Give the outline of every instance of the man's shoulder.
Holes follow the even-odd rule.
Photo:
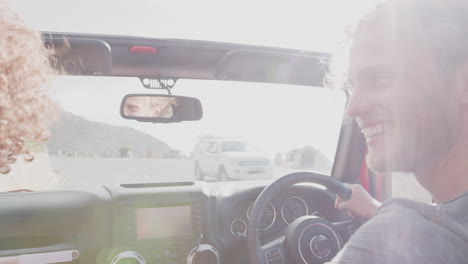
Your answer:
[[[419,216],[424,218],[438,225],[440,225],[450,230],[454,228],[457,224],[466,227],[468,224],[468,205],[468,192],[449,201],[439,204],[429,204],[402,198],[393,198],[383,203],[375,215],[388,215],[403,216],[410,214],[408,211],[412,211]],[[466,233],[466,239],[468,242],[468,229]],[[400,212],[405,210],[405,213]]]
[[[383,215],[381,214],[390,215],[395,214],[398,216],[403,216],[406,214],[413,214],[411,212],[418,214],[423,217],[429,220],[433,220],[437,214],[437,207],[433,204],[429,204],[415,201],[404,198],[393,198],[388,200],[383,203],[376,213],[376,215]],[[407,213],[403,214],[400,211],[404,211]]]
[[[452,231],[433,221],[437,216],[438,206],[420,203],[405,199],[397,198],[386,202],[379,210],[376,215],[364,224],[353,236],[342,251],[332,263],[465,263],[468,258],[467,243]],[[446,256],[450,256],[449,261]]]

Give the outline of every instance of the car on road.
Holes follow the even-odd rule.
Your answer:
[[[200,180],[205,180],[205,177],[209,176],[217,178],[219,180],[248,180],[269,179],[273,178],[273,163],[270,157],[265,153],[258,150],[246,141],[235,139],[202,139],[196,146],[191,155],[194,161],[195,177]]]

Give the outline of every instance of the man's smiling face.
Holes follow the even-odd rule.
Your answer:
[[[355,118],[366,138],[368,148],[367,163],[371,169],[381,172],[401,171],[412,172],[424,163],[446,152],[454,143],[458,134],[459,128],[460,105],[457,101],[453,82],[440,69],[433,54],[416,40],[419,38],[400,34],[397,29],[384,22],[376,22],[362,27],[356,34],[351,46],[349,70],[348,74],[351,85],[349,102],[347,108],[347,114]]]

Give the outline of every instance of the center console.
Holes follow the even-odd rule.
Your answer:
[[[124,258],[134,258],[133,262],[146,264],[153,263],[165,264],[180,263],[186,263],[190,253],[202,243],[204,232],[203,224],[204,216],[204,201],[205,197],[201,191],[191,194],[186,192],[182,194],[172,192],[168,194],[159,191],[150,195],[133,194],[124,195],[120,193],[114,208],[114,236],[112,248],[115,252],[112,257],[112,264],[121,264]]]
[[[186,203],[154,204],[137,204],[132,207],[126,208],[126,221],[120,224],[126,225],[127,229],[124,236],[115,238],[119,244],[140,254],[146,261],[146,263],[184,263],[190,251],[201,242],[203,234],[203,211],[200,201]]]

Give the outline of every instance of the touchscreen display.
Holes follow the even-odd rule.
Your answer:
[[[191,210],[191,206],[175,206],[171,207],[136,208],[137,239],[153,239],[177,237],[192,237]]]

